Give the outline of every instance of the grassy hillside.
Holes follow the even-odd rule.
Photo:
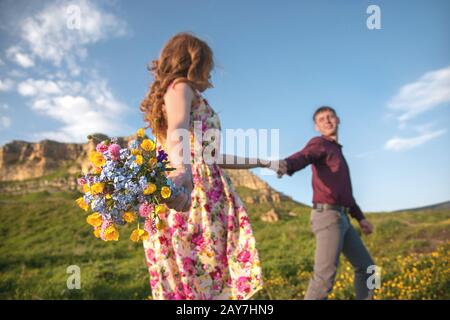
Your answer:
[[[124,239],[116,243],[105,243],[92,236],[90,226],[86,225],[84,213],[72,201],[79,195],[66,192],[55,193],[39,192],[20,196],[0,195],[0,299],[146,299],[150,294],[147,273],[142,246]],[[382,267],[382,289],[377,292],[377,297],[383,299],[422,299],[450,299],[450,276],[449,272],[450,248],[450,210],[445,211],[374,214],[367,215],[375,225],[376,231],[372,236],[363,238],[377,263]],[[261,222],[258,217],[272,207],[268,204],[248,205],[264,272],[265,288],[257,294],[256,299],[299,299],[303,297],[313,265],[314,239],[309,227],[309,209],[287,200],[274,207],[281,215],[280,221],[270,224]],[[345,299],[352,298],[351,273],[348,262],[342,257],[337,283],[332,298]],[[66,270],[69,265],[78,265],[81,269],[81,290],[68,290],[66,286],[67,275]],[[298,216],[289,216],[287,212],[295,212]]]

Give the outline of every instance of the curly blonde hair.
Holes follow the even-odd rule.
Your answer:
[[[159,59],[153,60],[151,64],[148,68],[154,76],[154,80],[140,106],[140,110],[144,113],[144,119],[149,125],[154,136],[160,140],[165,141],[167,132],[167,116],[163,108],[164,102],[164,96],[169,85],[181,82],[185,82],[195,90],[202,91],[212,87],[210,80],[210,73],[214,67],[213,54],[211,49],[206,42],[189,33],[178,33],[169,40],[162,49]]]

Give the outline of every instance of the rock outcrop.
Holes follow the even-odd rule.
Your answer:
[[[73,190],[77,189],[76,180],[76,174],[89,171],[89,163],[88,156],[89,152],[95,149],[96,143],[92,140],[86,143],[65,143],[49,140],[45,140],[35,143],[16,140],[6,144],[0,148],[0,192],[24,193],[32,191],[39,191],[51,189],[68,190]],[[244,187],[252,191],[243,197],[244,201],[251,204],[264,203],[278,203],[284,198],[289,198],[275,190],[249,170],[226,170],[235,187]],[[133,136],[117,139],[123,147]]]

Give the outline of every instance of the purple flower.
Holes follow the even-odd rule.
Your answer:
[[[160,150],[158,151],[157,160],[159,162],[161,162],[167,159],[168,157],[167,152],[166,154],[164,150]]]

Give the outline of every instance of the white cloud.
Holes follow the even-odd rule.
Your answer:
[[[58,1],[46,7],[46,8],[23,21],[21,33],[21,38],[33,55],[58,67],[64,62],[72,75],[79,75],[81,71],[78,61],[86,58],[87,54],[86,45],[93,44],[113,36],[121,36],[127,34],[127,26],[125,22],[113,14],[103,11],[92,2],[85,0],[81,0],[73,3]],[[69,9],[74,7],[78,10],[79,16]]]
[[[10,91],[14,86],[14,81],[8,78],[3,79],[5,80],[0,79],[0,92],[3,91]]]
[[[14,62],[24,68],[29,68],[34,66],[35,65],[33,60],[29,55],[25,54],[21,48],[17,46],[14,46],[7,49],[6,52],[7,57]]]
[[[48,138],[68,142],[76,141],[81,142],[86,142],[86,136],[94,132],[101,132],[110,135],[118,135],[125,134],[133,129],[123,123],[123,115],[129,111],[127,106],[115,98],[111,90],[104,79],[95,79],[84,85],[78,82],[34,80],[28,78],[24,93],[28,93],[32,98],[32,109],[36,111],[60,122],[62,125],[58,130],[48,131],[35,134],[35,138]],[[39,90],[35,88],[48,86],[46,90]],[[49,90],[50,84],[54,85],[54,90]]]
[[[425,73],[422,77],[416,81],[405,85],[401,87],[398,93],[392,98],[388,104],[389,108],[398,114],[398,120],[402,123],[418,115],[434,108],[442,104],[450,102],[450,66],[445,68]]]
[[[47,95],[60,94],[61,90],[57,83],[52,81],[27,79],[26,81],[19,83],[17,89],[19,94],[24,96]]]
[[[403,151],[407,150],[412,149],[421,145],[446,133],[447,129],[436,130],[438,131],[428,132],[423,132],[419,135],[414,137],[409,138],[405,138],[395,137],[389,140],[385,144],[385,149],[395,151]]]
[[[57,0],[47,5],[41,10],[18,22],[20,29],[18,43],[10,46],[9,53],[11,57],[18,52],[25,54],[39,64],[38,76],[18,82],[17,92],[28,100],[33,111],[52,119],[60,123],[58,127],[49,129],[33,134],[36,139],[53,139],[65,142],[85,142],[88,134],[95,132],[100,132],[113,136],[127,134],[132,130],[124,122],[124,117],[130,109],[116,97],[105,79],[98,75],[95,69],[85,68],[83,64],[88,54],[87,47],[109,38],[126,34],[127,30],[126,23],[114,15],[98,7],[98,2],[83,0],[72,2]],[[79,29],[70,28],[68,24],[71,20],[67,8],[75,5],[80,11]],[[78,77],[82,72],[84,77]]]

